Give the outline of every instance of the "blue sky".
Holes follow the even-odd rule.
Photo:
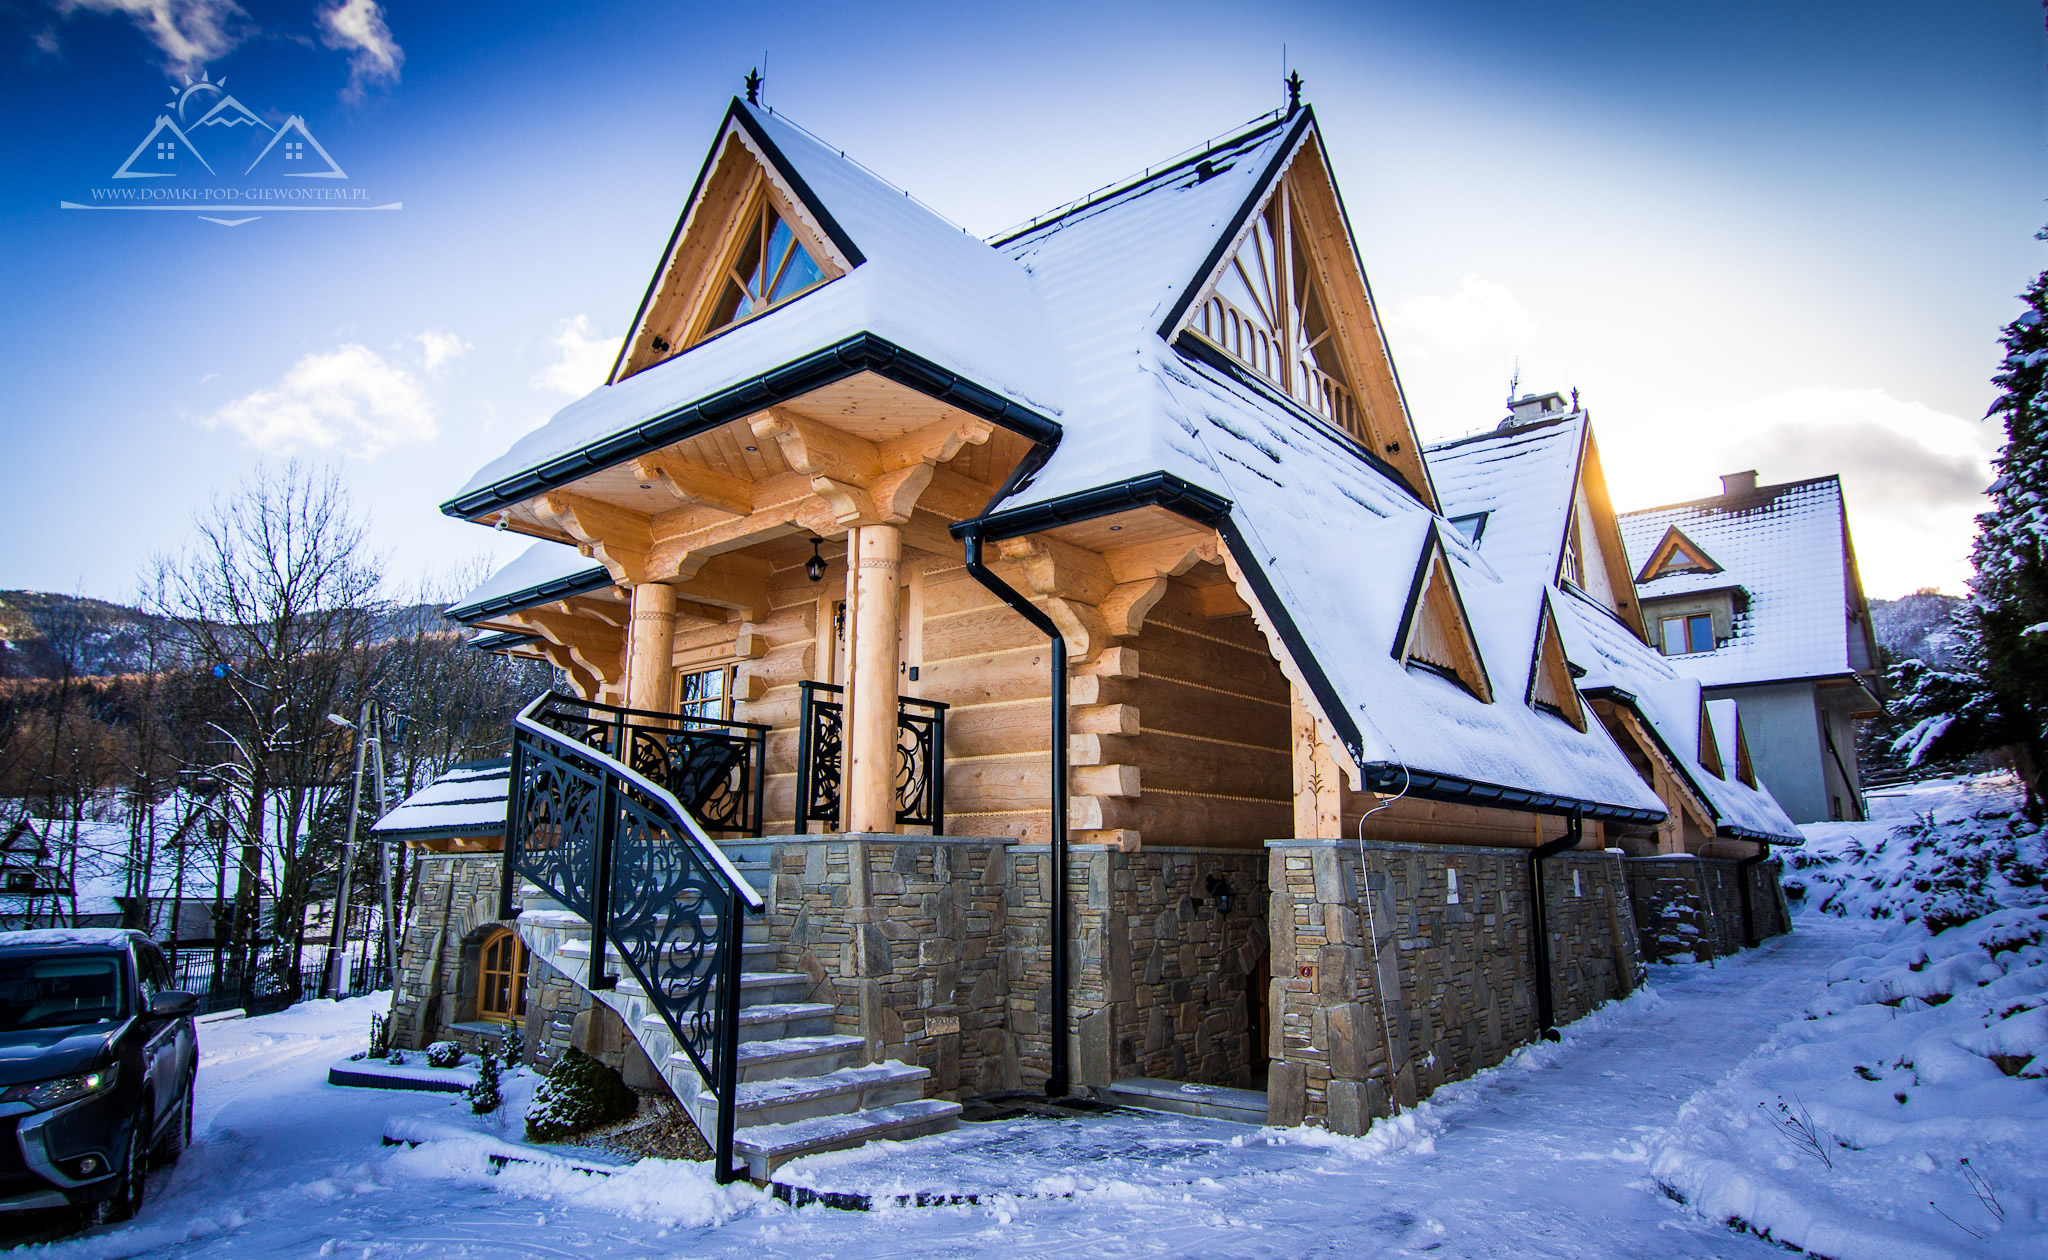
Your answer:
[[[974,232],[988,234],[1219,133],[1279,104],[1283,55],[1306,76],[1420,430],[1432,440],[1492,424],[1517,364],[1524,388],[1580,388],[1593,411],[1619,505],[1630,508],[1713,493],[1716,473],[1757,466],[1766,482],[1842,471],[1870,593],[1962,587],[1970,525],[1998,433],[1980,422],[2012,297],[2044,262],[2043,21],[2032,3],[1421,4],[853,6],[228,4],[221,0],[9,0],[0,6],[4,103],[0,347],[8,404],[0,479],[19,525],[0,541],[0,584],[130,598],[149,554],[180,542],[192,509],[263,460],[294,454],[339,465],[401,584],[509,549],[510,540],[440,516],[436,506],[478,466],[601,377],[725,107],[747,69],[767,56],[767,101]],[[203,71],[273,124],[298,113],[369,203],[403,202],[400,212],[269,213],[230,228],[183,213],[61,211],[104,186],[188,73]]]

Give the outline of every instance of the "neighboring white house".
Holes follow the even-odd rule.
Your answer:
[[[1859,577],[1839,480],[1835,475],[1764,487],[1752,471],[1723,476],[1720,496],[1623,514],[1620,522],[1651,640],[1683,672],[1702,680],[1709,700],[1737,699],[1758,776],[1796,822],[1865,817],[1854,724],[1880,711],[1873,689],[1877,656],[1870,615]]]

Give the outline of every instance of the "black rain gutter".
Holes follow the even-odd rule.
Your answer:
[[[1072,1085],[1069,1058],[1069,969],[1068,846],[1067,651],[1063,634],[1047,615],[989,569],[983,561],[983,535],[978,519],[953,526],[954,534],[963,540],[965,567],[973,578],[1049,638],[1051,686],[1051,776],[1048,847],[1050,870],[1050,965],[1051,999],[1050,1070],[1045,1090],[1049,1097],[1064,1097]]]
[[[1567,831],[1560,839],[1542,844],[1531,851],[1529,862],[1532,911],[1533,956],[1538,1010],[1539,1037],[1557,1041],[1554,994],[1552,981],[1547,897],[1542,868],[1543,860],[1577,847],[1583,836],[1582,814],[1576,811],[1567,816]]]
[[[1665,811],[1640,809],[1584,801],[1419,770],[1393,762],[1365,762],[1362,753],[1362,740],[1349,712],[1326,677],[1235,520],[1229,500],[1166,472],[1154,472],[1105,486],[964,521],[950,527],[954,537],[965,538],[971,532],[989,540],[1020,536],[1141,507],[1158,506],[1219,531],[1279,637],[1303,674],[1310,691],[1374,792],[1401,792],[1427,799],[1629,823],[1659,823],[1666,817]]]
[[[793,361],[764,372],[697,401],[663,411],[625,430],[441,504],[444,515],[467,519],[486,516],[581,478],[868,371],[1041,444],[1055,442],[1062,431],[1056,422],[872,333],[861,332]]]
[[[487,652],[503,651],[526,644],[540,641],[535,635],[512,631],[502,631],[483,634],[471,640],[469,646],[475,650]]]
[[[519,612],[543,603],[555,602],[611,586],[614,581],[608,570],[599,565],[593,569],[534,585],[471,605],[454,606],[444,611],[444,617],[468,626],[498,616]]]

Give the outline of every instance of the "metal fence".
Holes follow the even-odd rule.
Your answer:
[[[218,968],[211,950],[182,951],[173,967],[173,988],[197,994],[201,1014],[241,1008],[255,1015],[280,1010],[296,1001],[323,996],[324,959],[292,958],[288,951],[258,950],[252,954],[246,966],[238,968],[230,957],[221,957]],[[340,997],[355,997],[389,987],[388,967],[357,956],[344,960]]]

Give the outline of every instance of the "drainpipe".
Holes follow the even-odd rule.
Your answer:
[[[1765,841],[1757,840],[1758,852],[1737,862],[1736,869],[1746,947],[1754,949],[1761,941],[1756,931],[1750,873],[1751,869],[1768,858],[1770,845]]]
[[[1063,1097],[1069,1092],[1070,1080],[1068,1041],[1069,1015],[1067,853],[1068,821],[1067,652],[1063,635],[1048,616],[984,565],[982,551],[983,541],[978,527],[962,531],[965,567],[976,580],[1050,639],[1051,667],[1051,783],[1049,855],[1053,890],[1050,909],[1052,1016],[1049,1078],[1045,1087],[1048,1097]]]
[[[1547,908],[1542,868],[1545,859],[1576,847],[1582,839],[1582,812],[1575,807],[1567,817],[1567,830],[1559,839],[1539,845],[1530,854],[1530,879],[1532,900],[1533,952],[1538,1010],[1539,1034],[1544,1040],[1560,1040],[1555,1028],[1555,1003],[1552,987]]]

